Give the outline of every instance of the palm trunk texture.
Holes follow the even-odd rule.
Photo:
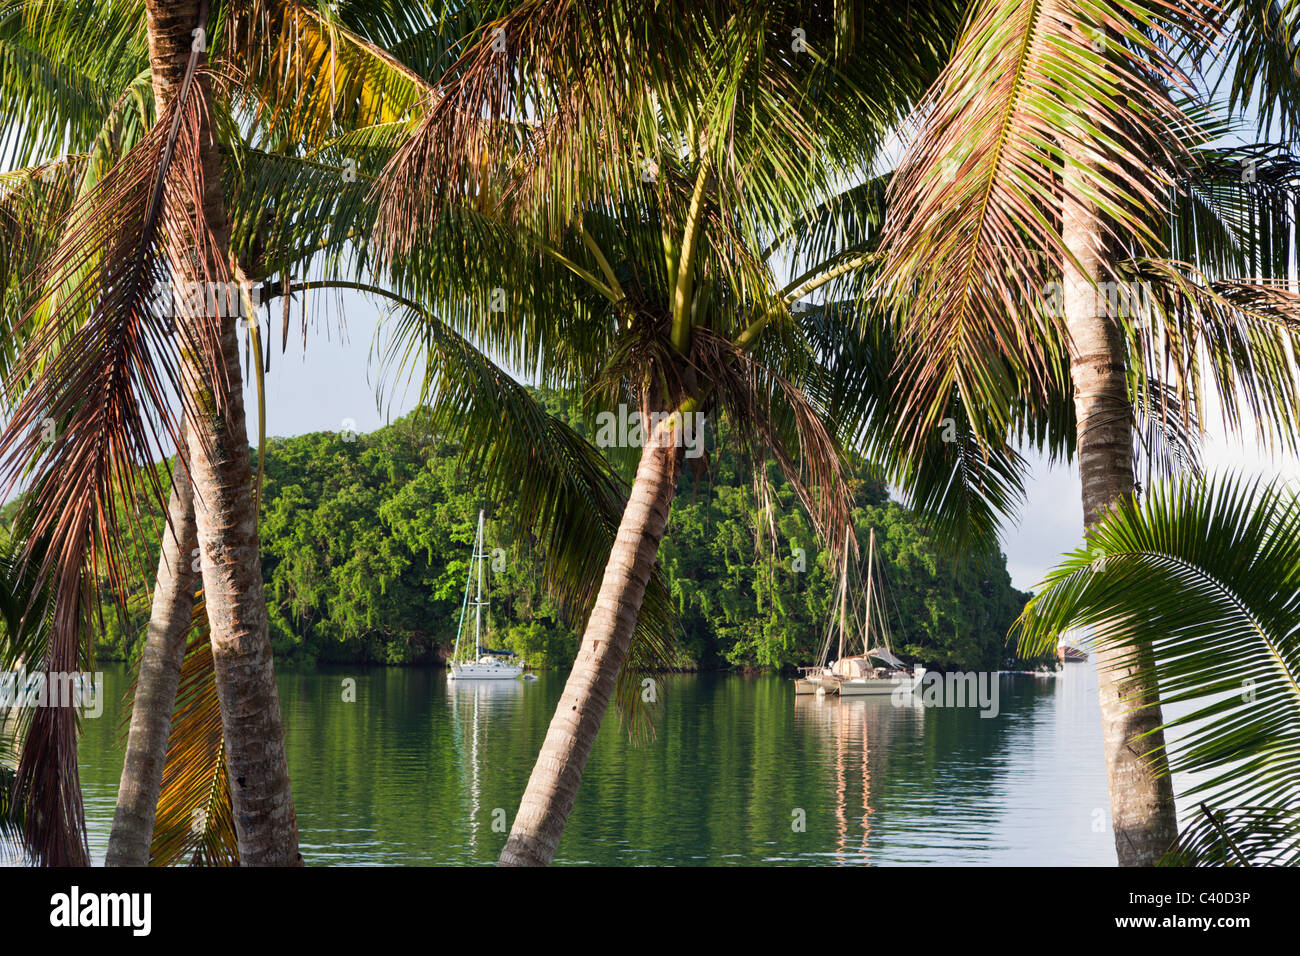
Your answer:
[[[1103,226],[1099,211],[1077,186],[1088,158],[1074,158],[1073,173],[1066,171],[1063,213],[1063,241],[1079,262],[1063,262],[1064,310],[1069,333],[1077,428],[1077,444],[1085,530],[1092,528],[1116,501],[1134,490],[1132,413],[1127,388],[1123,333],[1116,316],[1110,315],[1099,285],[1109,277]],[[1154,866],[1177,838],[1177,821],[1171,780],[1167,772],[1158,688],[1140,675],[1138,667],[1120,662],[1121,651],[1097,649],[1096,660],[1111,813],[1119,865],[1124,866]]]
[[[192,556],[198,547],[192,492],[188,475],[179,462],[174,472],[167,522],[163,529],[159,561],[146,640],[139,667],[123,770],[106,858],[106,866],[148,866],[154,826],[181,668],[193,614],[195,594],[201,575],[193,567]]]
[[[292,797],[268,627],[242,391],[236,318],[220,318],[218,342],[221,358],[218,382],[205,381],[202,362],[188,355],[183,375],[193,411],[187,442],[204,594],[209,623],[241,866],[300,865],[296,816]],[[161,111],[180,90],[204,3],[146,0],[153,91]],[[218,249],[229,248],[229,226],[221,188],[221,162],[210,116],[204,116],[200,130],[204,190],[202,211]],[[190,281],[228,273],[227,263],[211,263],[179,278]],[[194,79],[208,95],[207,78],[201,74]],[[168,202],[187,202],[187,196],[170,196]]]
[[[578,654],[524,794],[499,864],[505,866],[546,866],[552,861],[571,811],[591,749],[629,649],[637,619],[667,525],[684,452],[662,425],[646,443]]]

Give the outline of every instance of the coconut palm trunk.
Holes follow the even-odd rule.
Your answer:
[[[684,454],[668,428],[660,426],[647,440],[579,652],[528,783],[499,864],[506,866],[547,866],[553,858],[576,796],[584,769],[628,649],[666,527]]]
[[[106,857],[106,866],[148,866],[157,804],[164,769],[174,706],[187,638],[191,628],[195,594],[201,577],[192,558],[198,548],[192,492],[189,477],[178,461],[173,477],[167,523],[164,527],[149,625],[139,667],[122,777]]]
[[[203,587],[209,623],[241,866],[301,864],[268,627],[242,391],[236,320],[228,316],[220,319],[216,344],[221,357],[217,381],[209,381],[198,357],[186,355],[182,378],[192,415],[187,441]],[[152,86],[160,111],[179,93],[198,29],[206,18],[207,3],[146,0]],[[202,214],[217,249],[229,248],[229,227],[221,187],[221,160],[208,114],[201,118]],[[186,282],[202,281],[206,276],[227,274],[226,263],[187,263],[184,256],[174,256]],[[207,77],[200,74],[194,80],[207,95]],[[193,329],[188,341],[199,341],[200,333]],[[184,314],[177,320],[182,323],[197,321]],[[185,202],[178,195],[168,202]]]
[[[1070,339],[1070,356],[1077,424],[1077,445],[1085,529],[1091,529],[1117,500],[1134,490],[1132,413],[1128,393],[1123,331],[1100,291],[1108,276],[1106,242],[1100,212],[1079,186],[1090,158],[1074,156],[1064,175],[1063,241],[1078,262],[1063,262],[1064,311]],[[1120,866],[1153,866],[1177,839],[1177,821],[1171,780],[1167,773],[1158,691],[1154,684],[1141,678],[1131,657],[1127,665],[1117,660],[1117,652],[1099,649],[1096,655],[1111,814]]]

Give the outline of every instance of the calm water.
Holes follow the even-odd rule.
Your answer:
[[[794,698],[792,682],[772,677],[692,675],[665,677],[658,738],[638,747],[627,742],[612,714],[601,731],[556,859],[565,864],[891,864],[1114,865],[1094,672],[1091,664],[1070,666],[1055,680],[1005,674],[999,679],[1000,715],[988,720],[973,709],[898,709],[887,699]],[[506,837],[493,823],[513,816],[563,684],[564,674],[543,674],[538,682],[448,683],[442,671],[391,668],[349,669],[280,675],[289,760],[305,860],[312,864],[485,864],[494,862]],[[93,854],[102,862],[122,763],[120,712],[128,678],[124,666],[106,666],[107,701],[103,718],[85,721],[81,768]],[[356,679],[356,703],[343,703],[343,679]]]

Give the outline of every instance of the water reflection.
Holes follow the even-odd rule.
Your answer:
[[[1001,677],[999,715],[986,720],[974,709],[897,708],[886,698],[796,698],[788,679],[719,675],[666,675],[660,684],[663,707],[654,741],[630,743],[612,709],[599,733],[556,859],[557,863],[621,865],[760,864],[1113,864],[1095,685],[1091,665],[1075,665],[1058,680]],[[536,682],[447,682],[441,670],[336,668],[279,676],[287,746],[304,859],[313,864],[492,864],[500,851],[564,685],[565,674],[544,674]],[[130,680],[124,667],[109,667],[104,717],[85,722],[81,763],[93,857],[102,861],[121,767],[122,697]],[[341,693],[342,681],[355,681],[355,696]]]
[[[461,776],[468,799],[466,819],[470,852],[477,858],[480,849],[479,830],[483,826],[481,782],[484,758],[480,750],[480,737],[484,738],[484,745],[491,731],[493,715],[517,709],[525,685],[519,680],[463,680],[446,682],[446,704],[450,713],[457,749],[461,756]],[[502,813],[487,821],[500,823],[505,817]]]

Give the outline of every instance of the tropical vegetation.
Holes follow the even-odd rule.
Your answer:
[[[277,668],[323,663],[428,664],[442,660],[455,637],[478,508],[485,504],[475,478],[460,465],[460,448],[434,436],[417,412],[370,434],[318,433],[267,441],[260,530],[263,573]],[[751,471],[724,442],[712,452],[708,474],[685,475],[661,556],[678,630],[672,667],[787,671],[821,656],[839,573],[839,557],[820,548],[817,535],[787,481],[773,468],[768,476],[770,500],[756,502]],[[942,550],[921,520],[888,497],[882,482],[863,466],[850,473],[854,493],[853,522],[860,541],[876,529],[878,565],[887,583],[892,639],[899,653],[932,669],[995,670],[1010,664],[1006,635],[1028,596],[1012,588],[1001,554],[971,555],[957,562]],[[513,528],[508,511],[488,523],[492,552],[487,581],[493,596],[488,625],[492,645],[518,654],[532,667],[569,666],[579,638],[543,585],[541,559],[527,529]],[[126,616],[110,615],[95,642],[96,660],[139,660],[150,615],[147,592],[142,586],[128,596]],[[146,500],[131,547],[144,567],[156,565],[166,516]],[[560,395],[547,395],[542,403],[562,410]],[[22,502],[11,502],[5,513],[14,514]]]
[[[1017,612],[995,542],[1024,496],[1026,446],[1079,463],[1088,551],[1163,477],[1197,470],[1197,440],[1217,400],[1226,426],[1297,448],[1296,297],[1287,287],[1295,166],[1284,147],[1222,145],[1252,102],[1258,131],[1289,136],[1300,113],[1294,69],[1300,5],[1249,0],[930,0],[926,2],[571,0],[396,5],[374,0],[319,6],[291,0],[16,0],[0,4],[0,146],[16,169],[0,178],[3,410],[0,465],[14,503],[3,660],[71,672],[99,645],[124,652],[142,625],[137,691],[109,863],[143,863],[179,831],[178,813],[230,779],[232,838],[171,849],[249,865],[297,863],[297,832],[271,660],[353,645],[359,655],[408,660],[438,636],[384,636],[393,602],[432,614],[453,592],[451,544],[465,529],[428,502],[461,494],[466,476],[529,560],[507,565],[513,647],[574,664],[501,861],[544,865],[554,856],[595,735],[612,700],[634,732],[645,726],[638,674],[684,661],[778,668],[808,657],[826,558],[786,579],[784,547],[836,555],[874,526],[911,596],[900,641],[938,666],[989,666],[1003,656],[982,638]],[[412,448],[409,422],[342,449],[338,435],[271,443],[253,470],[242,402],[241,334],[248,374],[260,383],[272,346],[259,306],[281,299],[285,348],[295,300],[327,287],[366,291],[389,305],[390,368],[420,376],[426,448]],[[1111,805],[1120,863],[1160,861],[1178,834],[1161,707],[1164,643],[1140,628],[1098,650]],[[45,863],[86,862],[73,713],[53,708],[21,727],[11,801],[30,850]],[[599,416],[628,408],[654,419],[637,441],[599,448]],[[176,286],[238,289],[233,313],[211,297],[159,296]],[[688,454],[684,433],[701,423],[713,446],[705,460]],[[903,492],[909,510],[885,502],[882,479]]]

